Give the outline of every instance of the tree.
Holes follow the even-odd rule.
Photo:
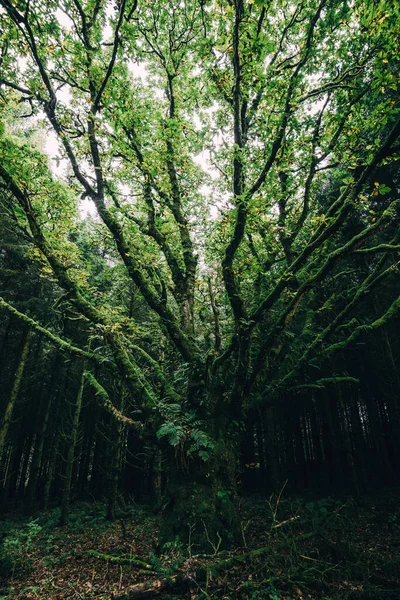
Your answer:
[[[2,300],[2,307],[41,332],[64,351],[87,360],[86,383],[118,420],[146,433],[168,458],[169,519],[165,519],[164,537],[187,530],[187,523],[208,521],[211,535],[225,527],[233,515],[238,455],[248,415],[259,407],[267,413],[268,460],[278,474],[276,414],[280,403],[299,390],[351,385],[355,380],[335,365],[336,358],[368,331],[379,329],[399,312],[398,290],[362,322],[356,311],[370,291],[392,277],[397,267],[398,235],[392,226],[399,214],[399,200],[379,203],[371,217],[370,204],[390,190],[374,177],[377,168],[398,157],[398,59],[394,42],[399,32],[399,8],[388,2],[309,0],[300,3],[257,1],[144,3],[122,0],[118,3],[72,0],[28,3],[0,0],[3,41],[0,77],[5,116],[26,106],[56,134],[63,165],[68,163],[62,182],[54,178],[39,151],[5,133],[0,140],[0,179],[28,240],[65,293],[64,306],[84,321],[90,337],[103,340],[97,350],[87,350],[81,339],[72,344]],[[102,291],[76,238],[78,198],[91,200],[102,223],[105,250],[102,260],[119,268],[122,295]],[[367,258],[368,264],[357,284],[337,290],[334,281],[350,262]],[[131,399],[121,413],[113,402],[110,381],[118,381]],[[128,306],[129,288],[141,298],[136,315]],[[146,83],[135,77],[135,62],[147,71]],[[200,155],[214,166],[211,173],[195,159]],[[328,372],[315,378],[316,367]]]

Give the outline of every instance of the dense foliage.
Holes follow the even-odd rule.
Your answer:
[[[108,495],[110,519],[114,517],[118,491],[156,498],[164,510],[161,539],[222,537],[225,545],[237,535],[236,502],[240,489],[275,488],[287,478],[290,486],[351,486],[357,491],[372,481],[390,481],[399,466],[398,314],[400,306],[398,275],[399,237],[399,62],[400,8],[392,1],[346,0],[239,0],[166,2],[79,0],[40,1],[0,0],[1,56],[0,206],[1,216],[0,259],[3,415],[0,442],[3,498],[62,502],[61,520],[66,523],[72,494]],[[46,139],[58,144],[49,161],[45,153]]]

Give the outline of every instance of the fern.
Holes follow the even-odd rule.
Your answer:
[[[149,553],[149,562],[151,565],[153,570],[160,576],[168,578],[175,574],[178,568],[183,562],[184,558],[180,556],[171,561],[169,556],[165,556],[166,560],[165,562],[153,552],[151,550]]]
[[[192,441],[192,445],[187,452],[188,455],[190,455],[197,452],[200,458],[204,461],[208,460],[210,453],[209,451],[215,447],[213,442],[203,430],[195,428],[191,430],[190,437]]]
[[[185,432],[183,427],[171,421],[166,421],[168,422],[163,423],[157,432],[157,438],[160,439],[166,437],[169,443],[173,446],[177,446],[180,442],[184,440],[185,436]]]
[[[204,461],[208,460],[211,451],[214,447],[214,443],[205,431],[205,423],[197,418],[194,411],[190,411],[184,412],[181,405],[174,403],[169,404],[165,402],[160,402],[158,409],[161,415],[165,420],[158,429],[157,434],[158,439],[166,438],[169,444],[175,447],[182,443],[186,442],[186,454],[190,456],[196,453]]]

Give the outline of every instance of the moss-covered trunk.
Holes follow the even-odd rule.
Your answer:
[[[228,547],[238,539],[240,526],[237,517],[237,479],[240,441],[232,430],[228,412],[226,412],[223,425],[219,419],[221,427],[214,435],[214,448],[208,459],[204,461],[198,456],[185,456],[183,448],[168,451],[169,459],[169,469],[164,496],[164,506],[160,537],[160,545],[178,539],[194,553],[201,551],[212,553],[218,548]]]
[[[3,423],[0,430],[0,457],[2,455],[6,442],[8,432],[21,385],[23,380],[24,373],[32,337],[32,333],[31,329],[27,329],[24,334],[21,350],[10,396],[3,419]]]

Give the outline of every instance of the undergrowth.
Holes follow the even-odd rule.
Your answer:
[[[356,500],[349,498],[327,498],[285,497],[285,490],[266,499],[261,497],[242,500],[238,510],[242,538],[235,547],[222,551],[210,542],[210,551],[197,556],[193,548],[175,538],[160,549],[157,540],[158,519],[150,512],[136,505],[123,506],[114,524],[105,520],[105,507],[100,503],[80,503],[73,508],[69,527],[58,528],[59,513],[57,509],[36,515],[34,519],[8,518],[0,523],[0,577],[3,582],[0,599],[37,598],[56,600],[77,595],[82,598],[118,598],[120,591],[142,582],[159,580],[170,581],[171,588],[159,596],[165,600],[277,600],[396,600],[400,597],[400,512],[398,506],[399,490]]]

